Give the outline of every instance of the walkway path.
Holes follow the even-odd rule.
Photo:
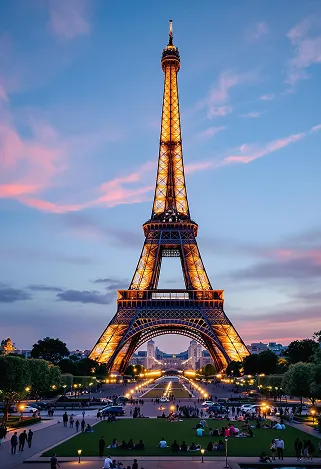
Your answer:
[[[26,444],[23,452],[19,452],[15,455],[11,455],[11,448],[10,439],[13,432],[8,433],[5,441],[0,448],[0,469],[12,469],[20,466],[24,460],[38,453],[42,452],[47,448],[58,443],[76,433],[76,428],[64,428],[61,417],[56,419],[55,418],[50,421],[45,421],[42,423],[34,425],[30,427],[34,433],[31,449]],[[87,411],[85,417],[86,423],[92,424],[96,422],[96,411]],[[75,418],[81,420],[83,415],[81,414],[74,414]],[[25,429],[17,429],[18,435]],[[72,414],[68,411],[68,415]],[[57,423],[59,419],[61,423]]]

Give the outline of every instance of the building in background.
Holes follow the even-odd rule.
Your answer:
[[[249,350],[251,354],[258,354],[264,351],[270,350],[274,353],[279,356],[282,355],[285,350],[286,350],[287,346],[284,346],[275,342],[265,343],[259,342],[257,343],[252,343],[252,344],[248,346],[248,351]]]
[[[192,340],[188,348],[188,358],[190,362],[190,365],[192,369],[196,370],[200,368],[200,361],[202,357],[202,346],[199,344],[194,340]]]

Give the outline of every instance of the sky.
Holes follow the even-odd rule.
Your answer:
[[[225,290],[225,311],[246,343],[261,341],[275,341],[286,344],[295,339],[309,337],[320,328],[321,306],[321,228],[320,213],[321,191],[321,5],[319,1],[277,0],[214,2],[177,1],[41,0],[16,1],[1,0],[0,12],[0,339],[10,337],[20,349],[28,349],[39,339],[48,336],[62,338],[70,349],[91,349],[116,311],[116,289],[129,287],[144,240],[141,225],[150,217],[157,164],[163,81],[159,57],[168,40],[168,20],[173,19],[174,41],[181,53],[181,68],[178,78],[186,180],[191,216],[199,225],[199,248],[213,288]],[[159,288],[184,288],[179,259],[164,258]],[[187,348],[188,338],[162,335],[155,340],[162,350],[175,353]]]

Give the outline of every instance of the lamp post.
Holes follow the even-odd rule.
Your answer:
[[[202,448],[201,451],[202,458],[201,462],[204,463],[204,455],[205,449]]]
[[[229,438],[225,437],[225,469],[229,468],[228,463],[228,439]]]
[[[316,411],[315,409],[312,409],[311,412],[313,420],[312,424],[313,423],[314,426],[314,422]]]
[[[81,459],[80,460],[81,456],[82,450],[80,449],[78,449],[78,462],[80,465]]]

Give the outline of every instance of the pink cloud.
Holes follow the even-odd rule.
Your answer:
[[[24,197],[20,197],[18,200],[26,205],[45,212],[56,213],[63,213],[77,211],[92,207],[99,206],[109,208],[123,204],[132,204],[139,203],[151,199],[151,194],[154,189],[154,185],[147,185],[144,181],[145,172],[149,172],[156,167],[153,162],[147,162],[134,172],[122,177],[115,178],[102,184],[98,189],[98,195],[94,198],[90,199],[84,203],[66,204],[61,204],[36,198]],[[131,187],[132,184],[136,187]]]
[[[83,35],[87,35],[90,33],[91,27],[89,19],[89,0],[50,0],[49,6],[50,22],[50,27],[54,35],[58,38],[64,40],[70,40]]]
[[[199,163],[194,163],[186,164],[185,167],[185,174],[192,174],[195,172],[201,171],[213,167],[213,162],[197,162]]]
[[[22,196],[20,195],[34,193],[43,190],[51,185],[53,177],[59,173],[64,167],[63,157],[65,156],[65,148],[61,143],[56,140],[47,143],[44,139],[38,139],[34,137],[27,139],[22,139],[16,130],[8,124],[2,124],[0,128],[1,175],[0,176],[0,197],[5,198]]]
[[[321,63],[321,31],[320,22],[317,17],[309,17],[306,18],[289,31],[287,36],[291,42],[294,48],[294,52],[293,57],[289,60],[286,83],[293,85],[300,80],[310,77],[306,71],[311,65]]]
[[[212,126],[203,131],[198,134],[198,137],[202,139],[209,139],[216,135],[218,133],[226,129],[226,126],[220,126],[218,127]]]
[[[278,249],[271,252],[272,256],[278,260],[285,261],[289,261],[301,259],[309,260],[312,264],[317,265],[321,265],[321,249],[314,248],[316,249]]]
[[[263,101],[270,101],[272,100],[277,96],[273,93],[269,93],[271,94],[267,94],[260,96],[260,98],[259,99]]]
[[[225,158],[224,159],[222,164],[242,163],[245,164],[250,163],[250,162],[274,152],[302,139],[308,134],[306,133],[300,133],[292,135],[285,138],[276,140],[268,143],[262,146],[258,145],[248,145],[244,144],[240,146],[239,151],[240,155],[232,155]]]

